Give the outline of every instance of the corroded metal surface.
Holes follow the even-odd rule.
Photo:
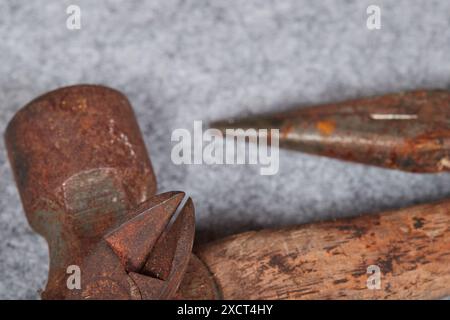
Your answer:
[[[230,128],[255,129],[279,129],[280,146],[309,153],[388,168],[414,172],[431,172],[450,171],[450,95],[448,91],[432,90],[420,90],[409,92],[399,93],[301,109],[270,115],[245,119],[215,122],[210,126],[225,131]]]
[[[179,288],[182,282],[188,286],[196,279],[205,279],[206,267],[189,261],[196,261],[191,253],[194,236],[194,206],[189,198],[173,224],[169,224],[184,197],[183,192],[171,192],[155,195],[156,181],[147,152],[131,107],[126,97],[117,91],[101,86],[79,85],[52,91],[34,100],[17,113],[8,126],[5,137],[9,157],[30,226],[47,239],[50,255],[50,266],[48,282],[42,297],[46,299],[161,299],[196,295],[187,288]],[[68,289],[67,284],[67,268],[72,265],[79,266],[81,271],[81,289]],[[190,270],[192,281],[183,280],[186,270]],[[214,293],[212,289],[204,292]]]
[[[174,296],[186,271],[192,248],[195,227],[193,206],[189,203],[185,205],[171,228],[166,228],[185,194],[178,192],[169,192],[157,196],[142,204],[131,213],[131,218],[104,236],[83,260],[81,267],[83,274],[83,284],[80,290],[66,290],[69,299],[168,299]],[[153,252],[157,247],[157,239],[162,234],[173,236],[180,235],[181,241],[173,243],[173,250],[168,250],[163,253],[164,257],[153,256]],[[158,269],[169,269],[169,275],[164,278],[159,278],[157,274],[148,274],[144,267],[145,263],[150,261]],[[177,227],[180,223],[184,226],[186,234],[179,234]]]
[[[167,192],[155,196],[156,181],[146,150],[130,105],[125,97],[117,91],[103,87],[82,85],[60,89],[39,97],[17,113],[9,125],[5,136],[8,152],[29,224],[48,240],[50,256],[49,282],[41,297],[48,299],[185,299],[246,298],[255,296],[285,298],[279,295],[280,288],[303,294],[297,280],[288,284],[296,276],[304,278],[303,269],[289,266],[286,261],[297,256],[279,254],[278,249],[268,253],[269,248],[279,246],[284,253],[290,240],[295,248],[304,243],[310,243],[311,236],[324,237],[323,250],[327,251],[342,244],[328,244],[333,235],[340,239],[350,233],[353,247],[362,248],[390,267],[393,260],[383,246],[373,246],[373,238],[391,232],[394,240],[400,233],[393,227],[395,220],[407,240],[400,243],[419,243],[415,247],[404,252],[417,252],[418,256],[406,261],[406,265],[424,261],[422,249],[429,245],[429,239],[420,234],[425,223],[429,226],[424,231],[435,242],[423,269],[415,268],[414,279],[428,274],[427,268],[433,272],[432,296],[427,294],[430,290],[419,290],[419,297],[435,297],[448,291],[440,279],[448,278],[445,242],[448,206],[433,205],[391,213],[392,221],[370,233],[359,228],[357,218],[340,227],[341,222],[330,222],[328,231],[317,226],[301,227],[292,231],[265,232],[271,236],[246,238],[249,234],[237,235],[233,239],[244,239],[243,243],[225,240],[197,250],[200,260],[192,251],[195,229],[194,206],[190,198],[182,205],[185,194],[181,192]],[[281,145],[313,153],[380,166],[418,172],[433,172],[449,170],[450,130],[449,93],[441,91],[416,91],[311,108],[255,119],[215,125],[225,130],[228,126],[244,128],[280,128]],[[80,266],[82,287],[74,289],[67,286],[68,266]],[[329,288],[345,289],[352,294],[350,283],[337,278]],[[399,297],[410,297],[412,290],[404,286],[398,293]],[[408,229],[409,210],[413,210],[414,234]],[[255,272],[251,259],[268,262]],[[410,276],[404,273],[404,284],[410,283]],[[315,228],[319,230],[310,236],[307,231]],[[295,240],[306,229],[306,237]],[[420,288],[428,287],[431,280],[427,280]],[[317,278],[326,276],[326,272],[319,272]],[[301,255],[301,266],[306,255]],[[352,261],[345,255],[344,262]],[[310,254],[316,255],[319,247]],[[342,266],[346,263],[332,264]]]

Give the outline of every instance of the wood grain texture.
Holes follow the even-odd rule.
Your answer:
[[[230,237],[198,248],[196,253],[209,268],[215,279],[224,299],[434,299],[450,296],[450,201],[417,206],[387,213],[313,224],[286,229],[249,232]],[[371,276],[366,269],[371,265],[378,265],[381,271],[381,288],[377,290],[367,288],[367,280]]]

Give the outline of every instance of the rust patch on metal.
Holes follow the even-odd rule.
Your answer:
[[[450,93],[442,90],[415,90],[417,91],[404,92],[298,109],[290,111],[268,115],[251,117],[246,119],[218,121],[209,125],[223,131],[228,128],[255,129],[280,129],[280,146],[298,151],[387,168],[413,172],[435,172],[450,171]]]
[[[320,133],[324,135],[331,135],[334,131],[336,127],[336,123],[334,121],[330,121],[325,120],[317,122],[316,126]]]
[[[194,268],[189,265],[195,229],[194,206],[189,199],[171,226],[170,222],[185,195],[181,192],[171,192],[155,195],[156,181],[147,151],[132,109],[126,97],[116,90],[100,86],[79,85],[56,90],[36,98],[17,113],[8,125],[5,136],[8,153],[27,218],[31,226],[46,239],[49,245],[50,267],[48,282],[41,298],[48,299],[166,299],[175,297],[187,270]],[[78,265],[82,271],[81,289],[69,289],[66,285],[67,275],[66,270],[69,265]],[[205,292],[213,291],[210,278],[198,277],[208,287]],[[197,263],[194,267],[198,274],[204,274],[204,268]],[[180,289],[185,295],[189,295],[188,288]]]

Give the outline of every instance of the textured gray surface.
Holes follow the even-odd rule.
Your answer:
[[[0,8],[0,132],[4,131],[7,122],[18,109],[35,96],[57,87],[78,83],[99,83],[114,87],[127,94],[134,107],[157,173],[160,191],[185,189],[195,200],[199,229],[198,242],[240,231],[264,227],[271,227],[373,212],[450,196],[450,175],[417,175],[379,169],[285,151],[280,154],[280,172],[274,176],[260,176],[256,166],[175,166],[170,160],[170,134],[174,128],[191,128],[194,120],[208,121],[223,118],[284,109],[293,104],[306,105],[415,88],[448,88],[450,84],[450,1],[303,1],[295,0],[273,1],[249,0],[200,1],[196,0],[176,1],[33,1],[1,0]],[[26,222],[12,177],[2,141],[0,145],[0,298],[37,298],[36,290],[44,285],[47,269],[46,243],[29,229]],[[71,3],[80,5],[82,12],[82,30],[72,32],[65,27],[66,7]],[[370,31],[366,28],[366,9],[369,4],[379,4],[382,10],[382,30]]]

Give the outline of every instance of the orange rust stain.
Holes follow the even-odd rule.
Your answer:
[[[84,111],[86,110],[87,106],[87,99],[85,98],[83,98],[78,100],[78,104],[77,106],[79,110]]]
[[[316,127],[322,135],[330,135],[334,132],[336,127],[336,123],[334,121],[328,120],[324,120],[326,121],[320,121],[316,123]]]

